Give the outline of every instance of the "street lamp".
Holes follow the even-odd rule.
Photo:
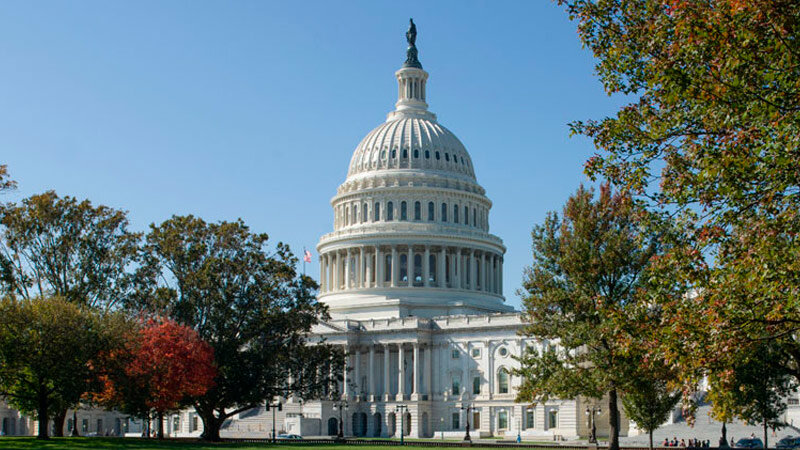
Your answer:
[[[408,409],[407,405],[397,405],[395,411],[400,413],[401,417],[401,434],[400,445],[404,445],[404,427],[405,429],[404,423],[405,413],[403,412],[408,410]]]
[[[443,441],[444,437],[444,417],[441,417],[440,420],[440,426],[441,438]]]
[[[464,439],[464,441],[468,441],[471,442],[471,438],[469,433],[470,431],[470,424],[469,419],[470,411],[474,408],[469,404],[465,405],[467,406],[461,406],[461,410],[466,410],[466,431]]]
[[[590,423],[591,431],[589,439],[589,443],[597,443],[596,431],[595,420],[595,415],[602,412],[600,406],[592,406],[591,409],[588,407],[586,408],[585,413]]]
[[[272,440],[273,444],[276,443],[276,411],[282,411],[282,403],[279,401],[276,403],[271,404],[270,402],[266,402],[265,409],[266,411],[270,411],[270,408],[272,408],[272,416],[273,421],[272,428]]]
[[[334,402],[333,407],[333,411],[339,410],[339,428],[337,438],[339,440],[343,439],[344,436],[343,431],[343,410],[347,408],[348,404],[346,399],[344,399]]]

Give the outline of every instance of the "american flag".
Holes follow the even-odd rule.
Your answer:
[[[304,250],[303,261],[309,263],[311,262],[312,255],[309,250]]]

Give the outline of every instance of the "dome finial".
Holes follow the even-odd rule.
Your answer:
[[[409,67],[422,69],[422,65],[418,59],[418,51],[415,44],[417,34],[416,27],[413,21],[413,18],[411,18],[409,28],[406,34],[407,41],[409,45],[407,51],[407,58],[402,67]]]

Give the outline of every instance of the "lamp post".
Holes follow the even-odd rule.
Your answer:
[[[464,439],[464,441],[468,441],[471,442],[471,438],[469,433],[470,431],[470,426],[469,417],[470,411],[474,408],[469,404],[465,405],[467,406],[461,406],[461,410],[466,410],[466,431]]]
[[[273,444],[276,443],[276,411],[282,411],[282,404],[279,400],[278,402],[274,403],[267,402],[265,406],[265,410],[269,412],[272,408],[272,416],[273,421],[272,426],[272,440]]]
[[[338,441],[344,438],[343,430],[343,410],[347,408],[348,404],[346,399],[344,399],[334,402],[333,407],[333,411],[339,410],[339,427],[337,437]]]
[[[593,406],[586,408],[585,413],[589,421],[591,429],[589,440],[589,443],[597,443],[595,417],[596,414],[600,414],[602,412],[600,406]]]
[[[395,411],[400,413],[401,417],[401,429],[400,444],[404,446],[404,427],[405,429],[404,423],[405,413],[408,409],[407,405],[397,405]]]
[[[440,425],[441,439],[444,440],[444,417],[441,417],[440,420]]]

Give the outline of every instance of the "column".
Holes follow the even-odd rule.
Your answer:
[[[437,286],[441,288],[446,287],[446,276],[445,272],[446,266],[446,258],[447,256],[445,247],[442,247],[439,252],[439,257],[437,261],[438,265]]]
[[[481,276],[480,289],[484,292],[488,290],[487,287],[487,282],[488,278],[486,267],[486,253],[481,251],[481,255],[480,272]]]
[[[375,391],[376,393],[375,384],[375,350],[374,345],[370,345],[369,350],[369,371],[368,375],[369,379],[368,401],[375,401]]]
[[[432,347],[433,346],[429,345],[424,349],[424,365],[425,367],[423,372],[424,382],[424,388],[423,392],[427,395],[427,400],[432,400],[432,396],[433,392],[431,387],[432,381]]]
[[[471,270],[470,279],[470,283],[469,290],[477,290],[477,258],[475,254],[475,250],[470,250],[469,254],[470,264],[470,272]]]
[[[355,350],[354,375],[354,379],[355,383],[354,394],[359,401],[362,397],[364,385],[363,387],[361,381],[360,366],[361,368],[360,359],[361,351],[360,347],[356,347]]]
[[[359,256],[358,269],[357,284],[357,288],[364,288],[364,277],[365,267],[364,248],[359,246]]]
[[[343,394],[344,398],[349,400],[348,374],[349,358],[347,351],[347,347],[345,345],[344,348],[345,352],[344,361],[343,386]]]
[[[351,249],[348,248],[346,251],[346,257],[344,267],[345,272],[344,275],[344,289],[346,290],[350,288],[351,276],[350,278],[351,270]]]
[[[430,250],[427,244],[424,248],[423,261],[422,260],[423,283],[424,287],[429,287],[430,283],[430,267],[429,263],[430,257]]]
[[[502,296],[503,290],[503,283],[502,260],[502,256],[499,261],[498,269],[499,273],[498,282],[499,289],[498,293]]]
[[[374,253],[367,252],[366,255],[365,279],[364,288],[368,288],[372,287],[372,279],[374,260]]]
[[[384,287],[384,280],[385,276],[384,272],[385,266],[385,259],[382,251],[378,245],[375,248],[376,259],[375,264],[376,262],[375,272],[376,270],[376,287]]]
[[[383,395],[384,401],[389,401],[391,393],[390,384],[391,384],[390,377],[390,349],[389,344],[384,344],[384,371],[383,386],[384,384]]]
[[[408,247],[407,270],[408,282],[407,286],[413,286],[415,279],[415,273],[414,254],[413,245],[409,243]]]
[[[493,253],[489,255],[489,267],[487,272],[488,278],[488,291],[494,293],[495,270],[495,266],[494,262],[495,260],[495,256]]]
[[[391,282],[390,286],[395,287],[398,285],[399,273],[398,255],[397,248],[394,244],[391,248]]]
[[[340,259],[338,250],[336,251],[334,257],[333,270],[333,280],[334,282],[332,291],[333,290],[339,291],[340,287],[340,280],[341,280],[340,276],[339,265]]]
[[[413,346],[413,356],[412,391],[411,400],[419,400],[419,383],[420,379],[419,360],[419,343],[414,341]]]
[[[461,249],[456,247],[452,255],[451,270],[451,282],[454,288],[460,289],[461,287],[459,268],[461,263],[460,259],[460,255]]]
[[[398,392],[396,398],[397,401],[403,401],[404,399],[404,362],[404,350],[402,344],[398,344]]]

